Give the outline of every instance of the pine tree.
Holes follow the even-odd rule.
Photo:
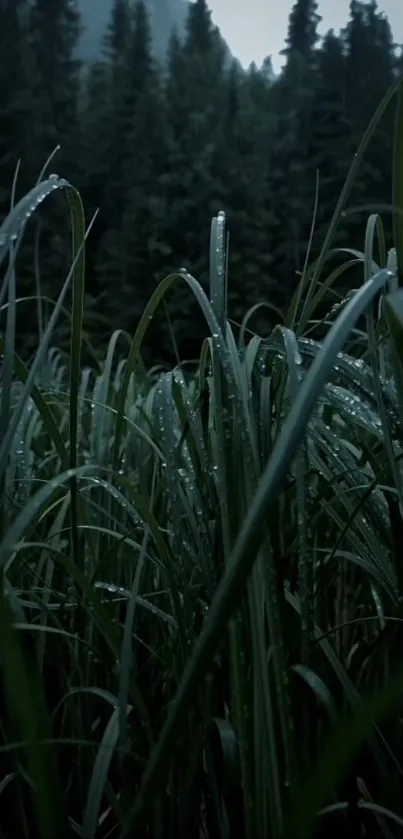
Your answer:
[[[78,150],[75,143],[78,118],[79,84],[79,64],[76,60],[75,53],[79,31],[79,19],[75,0],[32,0],[28,4],[24,42],[22,50],[28,73],[27,88],[31,102],[29,119],[19,126],[19,132],[26,132],[30,146],[28,151],[30,179],[29,188],[33,186],[50,154],[60,143],[61,153],[51,167],[75,183],[78,170],[76,164]],[[26,295],[35,293],[33,244],[36,232],[40,230],[39,262],[40,266],[40,296],[57,297],[71,265],[71,239],[66,230],[66,206],[58,192],[35,211],[24,235],[24,244],[21,255],[24,267],[19,273],[19,293]],[[23,313],[27,323],[20,322],[19,331],[23,334],[24,350],[28,354],[37,343],[39,334],[32,323],[32,311]]]
[[[130,37],[131,27],[131,9],[129,0],[114,0],[111,12],[110,19],[104,41],[104,51],[105,57],[115,65],[123,55],[127,46]]]
[[[270,299],[273,303],[273,285],[271,277],[271,243],[270,230],[272,226],[274,204],[270,190],[270,176],[272,160],[270,151],[273,143],[274,121],[271,105],[271,95],[273,80],[270,61],[266,60],[260,70],[253,64],[246,74],[235,68],[228,80],[228,115],[223,134],[220,162],[218,168],[222,177],[231,240],[230,257],[230,313],[235,320],[241,321],[246,311],[255,303]]]
[[[166,248],[160,234],[159,218],[166,213],[160,176],[166,164],[164,141],[165,128],[164,109],[159,73],[152,56],[150,26],[147,10],[143,0],[138,0],[133,9],[122,50],[117,49],[111,58],[110,91],[110,123],[111,129],[107,154],[109,173],[102,196],[101,223],[105,225],[98,255],[98,275],[101,286],[113,301],[110,311],[114,326],[134,328],[155,285],[160,276],[161,254],[165,255]],[[114,300],[111,292],[114,288]]]
[[[315,46],[318,39],[317,27],[320,20],[315,0],[297,0],[290,13],[288,32],[284,53],[288,59],[283,73],[275,85],[273,104],[276,111],[277,127],[273,153],[273,166],[271,180],[271,189],[276,201],[276,219],[273,231],[275,241],[273,255],[277,269],[277,275],[289,295],[297,283],[297,272],[302,270],[307,253],[307,248],[315,201],[316,173],[310,158],[310,149],[313,129],[312,118],[318,78],[317,71],[317,52]]]
[[[0,5],[0,213],[0,225],[10,209],[13,182],[16,174],[16,167],[19,162],[16,196],[17,200],[32,187],[34,174],[33,165],[33,153],[35,146],[35,124],[29,60],[28,39],[28,5],[26,0],[1,0]],[[23,247],[19,249],[17,261],[17,297],[24,297],[33,293],[32,263],[33,259],[32,242],[25,233]],[[32,315],[32,306],[17,306],[17,350],[24,355],[26,350],[31,351],[36,338]],[[5,265],[0,268],[0,282],[4,275]],[[0,328],[4,327],[4,312],[2,312]]]
[[[351,163],[354,152],[351,128],[346,110],[345,97],[345,83],[346,63],[342,41],[331,29],[325,36],[317,57],[318,65],[318,75],[314,105],[311,113],[312,123],[312,132],[309,150],[310,167],[319,175],[319,185],[318,204],[315,227],[315,245],[322,244],[323,238],[331,219]],[[345,230],[339,225],[336,242],[345,243]]]
[[[282,52],[288,60],[297,54],[308,64],[312,63],[314,55],[314,50],[318,40],[317,28],[321,18],[317,11],[318,7],[316,0],[297,0],[292,9],[289,18],[288,32],[286,40],[286,47]]]
[[[211,13],[208,7],[206,0],[195,0],[189,7],[186,28],[186,49],[189,54],[196,52],[200,55],[210,54],[212,47],[212,39],[217,35],[216,31],[213,27],[211,19]]]
[[[87,267],[86,278],[86,287],[88,291],[99,298],[100,294],[95,266],[98,262],[97,253],[103,237],[111,222],[106,213],[108,189],[111,179],[111,139],[113,131],[110,68],[106,62],[101,60],[92,64],[88,69],[84,80],[80,106],[79,130],[77,137],[78,150],[76,167],[77,171],[75,185],[79,188],[83,198],[87,218],[91,219],[97,211],[97,218],[86,246]]]
[[[88,67],[84,82],[84,94],[81,99],[80,126],[81,151],[79,156],[81,168],[79,182],[85,197],[86,208],[90,216],[99,209],[98,218],[87,247],[87,258],[91,269],[86,273],[93,292],[99,296],[99,280],[109,269],[105,254],[108,249],[107,244],[121,224],[121,196],[123,177],[122,167],[123,163],[122,148],[129,130],[125,102],[128,86],[127,55],[132,35],[132,12],[129,0],[113,0],[110,17],[105,35],[100,59]]]
[[[368,3],[350,0],[350,19],[343,33],[346,56],[346,100],[349,111],[356,122],[358,132],[365,128],[387,90],[393,82],[395,52],[390,25],[385,16],[379,12],[376,0],[372,0]]]
[[[70,142],[77,127],[80,65],[76,58],[76,51],[80,30],[80,19],[76,0],[33,0],[30,17],[30,41],[33,63],[33,88],[35,99],[38,142],[37,149],[39,167],[43,164],[48,154],[60,143],[62,147],[61,163],[64,167],[64,173],[69,176],[74,173]]]
[[[97,255],[97,273],[102,283],[109,281],[119,282],[120,272],[114,259],[114,250],[119,251],[119,234],[121,227],[123,209],[122,204],[125,191],[124,176],[124,162],[128,152],[128,139],[136,92],[129,69],[129,53],[133,36],[133,18],[128,0],[114,0],[105,39],[105,64],[100,65],[97,74],[101,83],[105,85],[103,93],[97,83],[89,92],[89,104],[93,115],[92,142],[97,131],[100,133],[103,154],[97,158],[97,179],[100,213],[98,231],[101,243]],[[91,142],[86,146],[91,154]],[[103,170],[106,164],[107,173]]]
[[[166,183],[169,197],[175,205],[175,220],[171,221],[170,228],[176,240],[178,257],[182,254],[190,269],[200,274],[205,264],[205,235],[209,227],[211,214],[216,210],[218,196],[212,172],[214,153],[221,135],[225,101],[224,82],[226,77],[225,66],[225,52],[217,29],[213,26],[210,13],[204,0],[196,0],[189,8],[185,42],[183,46],[176,36],[172,37],[168,58],[168,78],[166,88],[166,100],[168,109],[170,153],[169,174]],[[183,232],[189,212],[196,223],[184,242]]]
[[[222,180],[217,164],[225,117],[227,65],[227,54],[221,38],[213,23],[205,0],[197,0],[189,5],[184,44],[174,33],[169,46],[165,97],[168,121],[168,156],[163,183],[169,210],[164,227],[164,239],[170,246],[173,256],[169,269],[185,266],[202,282],[208,279],[208,247],[212,214],[223,208],[224,197]],[[185,354],[193,354],[205,332],[205,325],[189,291],[184,284],[172,298],[171,306],[174,330],[179,342],[189,333],[187,322],[192,321],[195,341],[185,350]]]
[[[378,11],[376,0],[365,3],[351,0],[350,7],[350,19],[343,33],[346,56],[346,104],[348,117],[351,127],[354,146],[356,150],[363,134],[382,99],[394,80],[395,51],[389,23],[383,14]],[[392,103],[372,138],[350,197],[350,205],[362,207],[362,211],[349,218],[349,233],[357,246],[362,245],[365,225],[369,210],[369,205],[374,207],[391,201],[393,128],[393,105]]]
[[[142,311],[156,285],[157,280],[161,279],[161,260],[170,250],[164,239],[162,227],[168,211],[165,199],[162,178],[166,168],[166,123],[161,78],[153,59],[149,17],[143,0],[136,3],[134,14],[133,40],[130,50],[129,74],[136,89],[136,98],[131,118],[128,139],[129,149],[125,163],[124,176],[127,189],[122,231],[125,243],[125,256],[130,288],[136,295],[137,314]]]
[[[29,88],[27,37],[27,0],[3,0],[0,4],[0,125],[0,221],[9,209],[12,182],[19,159],[22,165],[19,181],[23,189],[30,185],[30,172],[31,127],[33,122],[31,105],[32,99]]]
[[[122,196],[125,192],[124,175],[125,162],[130,154],[130,135],[133,117],[139,97],[146,88],[148,83],[154,76],[154,68],[151,52],[151,40],[148,15],[144,2],[137,0],[133,11],[119,0],[115,0],[107,37],[109,41],[109,84],[104,94],[108,101],[110,110],[109,119],[109,138],[108,163],[111,176],[104,198],[104,210],[109,218],[116,219],[114,223],[118,224]],[[127,26],[121,25],[124,19]],[[129,11],[129,18],[124,17]]]

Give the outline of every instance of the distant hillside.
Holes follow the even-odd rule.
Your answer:
[[[157,58],[164,58],[173,29],[180,37],[184,32],[188,9],[188,0],[144,0],[149,11],[155,54]],[[82,17],[83,31],[80,48],[80,56],[85,60],[92,60],[99,57],[103,38],[110,18],[113,0],[79,0],[79,5]],[[225,41],[223,40],[227,53],[229,62],[232,58],[231,53]]]
[[[180,34],[183,32],[187,14],[187,0],[146,0],[146,4],[149,10],[155,53],[159,57],[164,56],[173,28]],[[85,60],[92,60],[99,56],[103,38],[110,16],[113,0],[79,0],[84,30],[81,43],[80,54]]]

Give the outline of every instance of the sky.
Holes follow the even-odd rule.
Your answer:
[[[209,0],[213,21],[220,29],[232,52],[246,68],[254,60],[259,67],[266,56],[271,55],[275,72],[279,71],[285,60],[278,54],[283,47],[287,32],[288,16],[295,0]],[[349,0],[319,0],[318,10],[323,18],[318,31],[322,34],[333,27],[337,33],[347,23],[349,16]],[[389,18],[396,43],[403,44],[403,0],[378,0],[378,8]]]

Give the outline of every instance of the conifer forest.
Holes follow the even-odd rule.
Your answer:
[[[87,64],[77,59],[81,20],[75,0],[2,0],[0,7],[0,217],[7,213],[16,167],[20,160],[16,191],[18,197],[35,182],[49,155],[61,145],[50,166],[80,189],[88,222],[98,212],[87,241],[85,324],[100,347],[113,329],[134,330],[149,295],[165,275],[184,266],[202,283],[206,281],[211,216],[225,209],[230,236],[229,283],[229,316],[238,323],[250,307],[265,300],[283,311],[298,283],[310,243],[310,259],[317,254],[360,139],[381,100],[402,69],[402,51],[394,44],[389,22],[373,2],[350,2],[350,17],[341,33],[330,32],[318,39],[318,2],[299,0],[292,9],[285,39],[282,74],[274,76],[269,56],[260,68],[241,69],[214,25],[206,2],[190,3],[184,38],[172,34],[167,54],[155,56],[146,3],[115,0],[98,61]],[[369,209],[391,204],[393,111],[391,107],[373,138],[338,229],[336,244],[361,249]],[[206,332],[190,294],[182,289],[167,300],[167,309],[147,342],[152,360],[172,360],[172,332],[181,358],[196,356]],[[35,234],[39,240],[42,293],[54,299],[70,250],[58,224],[58,195],[27,235],[33,249]],[[20,306],[18,336],[24,354],[32,352],[37,332],[29,307]],[[30,295],[36,286],[27,242],[24,254],[27,264],[19,273],[19,296]],[[267,330],[267,308],[254,325]],[[384,219],[390,233],[390,213]]]
[[[279,73],[270,58],[244,69],[215,24],[206,0],[0,0],[0,839],[403,839],[403,50],[376,0],[351,0],[344,29],[323,34],[320,0],[295,0],[290,11]]]

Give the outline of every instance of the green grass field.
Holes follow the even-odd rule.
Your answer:
[[[221,214],[212,222],[210,296],[185,270],[160,282],[134,335],[112,334],[104,360],[92,369],[83,367],[84,219],[80,196],[64,179],[45,176],[12,210],[0,229],[0,261],[5,277],[0,296],[6,326],[0,341],[3,356],[0,389],[0,839],[29,839],[133,837],[279,838],[341,835],[403,837],[402,625],[403,621],[403,253],[403,86],[400,82],[378,109],[353,163],[319,259],[308,263],[286,317],[265,340],[250,332],[246,315],[239,342],[226,315],[227,296],[225,216]],[[362,285],[321,319],[319,341],[315,314],[341,273],[325,274],[334,234],[368,141],[392,96],[397,100],[394,189],[394,249],[387,251],[381,217],[369,216],[362,253],[353,252],[343,268],[362,266]],[[70,205],[73,234],[72,270],[41,334],[37,353],[28,368],[16,354],[16,257],[28,218],[55,189],[65,190]],[[197,369],[145,370],[140,355],[153,314],[176,283],[186,283],[203,311],[207,333]],[[69,358],[51,347],[59,318],[70,318],[71,345]],[[71,318],[65,308],[72,292]]]

